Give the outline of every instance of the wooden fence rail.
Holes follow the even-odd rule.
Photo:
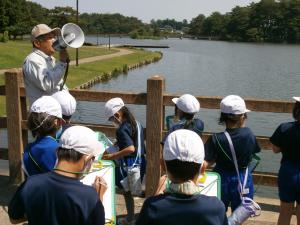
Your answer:
[[[164,125],[164,116],[165,106],[173,106],[171,99],[180,95],[176,94],[169,94],[165,93],[165,79],[161,76],[153,76],[147,80],[147,93],[122,92],[112,91],[99,91],[74,89],[69,91],[78,101],[105,102],[114,97],[121,97],[126,104],[146,105],[146,127],[145,131],[147,144],[147,166],[146,195],[152,195],[157,186],[161,171],[160,168],[161,147],[160,142],[165,134]],[[10,180],[15,183],[20,183],[23,179],[21,168],[21,162],[22,152],[28,140],[26,100],[25,91],[22,80],[22,74],[20,70],[12,70],[5,73],[6,86],[0,86],[0,95],[6,95],[7,117],[0,117],[0,128],[7,128],[8,138],[8,149],[0,149],[0,159],[9,159],[9,168]],[[287,113],[291,113],[294,103],[289,101],[260,100],[256,99],[245,99],[248,108],[253,111],[266,112]],[[254,180],[263,185],[277,186],[277,174],[260,171],[254,173]],[[196,96],[201,103],[201,108],[214,109],[219,109],[219,104],[222,98],[219,96],[214,97],[208,96]],[[98,130],[103,132],[109,136],[115,136],[115,127],[99,124],[92,124],[73,122],[76,124],[84,125],[94,130]],[[270,150],[269,137],[257,136],[257,139],[261,147],[266,150]],[[203,139],[205,142],[212,133],[203,133]]]

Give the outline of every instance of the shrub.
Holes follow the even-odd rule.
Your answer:
[[[8,42],[9,39],[9,35],[8,31],[4,31],[4,33],[1,33],[0,36],[0,42]]]
[[[128,72],[128,66],[129,65],[125,64],[123,66],[123,73],[127,74]]]

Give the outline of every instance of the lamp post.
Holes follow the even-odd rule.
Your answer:
[[[109,44],[109,51],[110,49],[110,32],[108,36]]]
[[[76,22],[78,26],[78,0],[76,0]],[[78,48],[76,48],[76,66],[78,66]]]
[[[99,44],[99,40],[98,42],[99,36],[99,31],[97,29],[97,47]]]
[[[97,47],[99,44],[99,34],[100,26],[98,26],[96,27],[97,31]]]

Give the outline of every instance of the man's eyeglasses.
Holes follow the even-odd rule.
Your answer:
[[[49,34],[40,35],[37,39],[37,40],[42,41],[43,41],[55,38],[56,36],[56,35],[52,33],[47,33]]]

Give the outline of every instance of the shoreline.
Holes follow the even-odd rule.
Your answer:
[[[114,77],[116,77],[122,74],[126,74],[131,70],[136,69],[149,64],[158,62],[163,56],[164,55],[160,52],[157,52],[161,55],[158,57],[153,57],[152,59],[148,60],[144,60],[140,61],[137,63],[126,65],[128,64],[123,64],[123,66],[118,68],[114,68],[111,72],[104,73],[100,75],[99,75],[92,79],[74,88],[77,89],[87,89],[98,83],[100,83],[104,81],[108,81]]]

